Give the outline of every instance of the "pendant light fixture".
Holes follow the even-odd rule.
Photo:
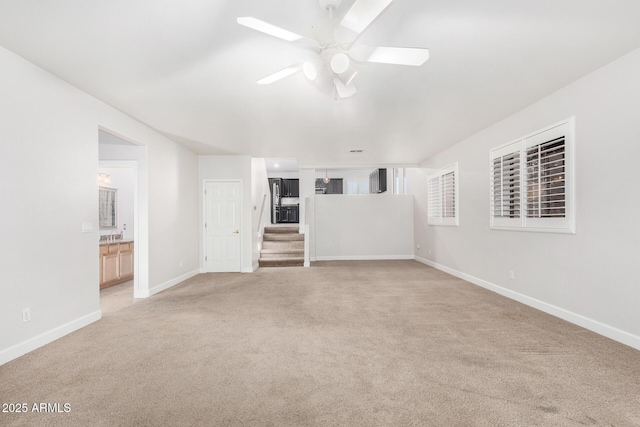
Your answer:
[[[330,179],[328,176],[328,173],[326,168],[325,170],[325,178],[324,176],[323,181],[325,184],[329,183]]]

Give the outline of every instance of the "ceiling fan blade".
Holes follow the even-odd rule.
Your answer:
[[[237,23],[244,26],[263,33],[288,41],[293,42],[308,48],[317,49],[319,48],[319,43],[315,40],[307,38],[279,27],[253,17],[237,17]]]
[[[359,36],[394,0],[356,0],[355,2],[343,18],[339,26],[352,32]]]
[[[334,82],[336,93],[338,99],[345,99],[353,96],[358,92],[354,84],[346,85],[337,77],[334,77]]]
[[[237,23],[247,27],[273,36],[287,41],[297,41],[303,39],[303,37],[299,35],[286,30],[253,17],[237,17]]]
[[[257,81],[258,84],[263,85],[267,85],[273,83],[277,81],[285,78],[298,72],[302,69],[298,64],[294,64],[265,77]]]
[[[425,48],[410,48],[388,47],[374,47],[366,60],[367,62],[391,64],[417,66],[423,65],[429,58],[429,49]]]

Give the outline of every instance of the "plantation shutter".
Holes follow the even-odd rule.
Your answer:
[[[565,136],[527,148],[527,218],[564,218],[566,214],[566,191],[565,156]]]
[[[436,176],[428,179],[428,218],[430,219],[441,218],[441,176]]]
[[[455,199],[456,189],[455,174],[452,170],[451,172],[444,174],[442,178],[442,218],[456,218],[456,206]]]
[[[458,166],[456,162],[454,164],[435,172],[428,177],[428,224],[435,225],[458,225],[459,210],[458,201],[458,194],[459,188],[457,177]]]
[[[526,209],[524,220],[524,226],[528,228],[553,229],[571,229],[570,219],[569,180],[569,149],[568,142],[569,124],[563,124],[544,131],[525,139],[523,143],[523,156],[526,156],[526,167],[524,179],[526,188]]]
[[[491,168],[490,172],[491,180],[491,198],[490,202],[491,214],[491,221],[492,225],[501,226],[520,226],[521,222],[521,195],[522,191],[521,174],[521,141],[517,142],[496,150],[491,153]]]

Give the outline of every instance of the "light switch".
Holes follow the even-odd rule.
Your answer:
[[[93,224],[92,222],[83,222],[82,225],[82,232],[85,233],[90,233],[94,231]]]

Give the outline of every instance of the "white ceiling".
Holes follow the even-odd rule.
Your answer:
[[[366,63],[360,64],[355,83],[359,91],[353,98],[337,102],[308,83],[301,73],[265,87],[255,84],[258,79],[310,56],[312,52],[236,24],[236,16],[253,16],[306,36],[312,36],[326,26],[328,17],[315,0],[181,0],[55,0],[0,0],[0,44],[83,90],[147,124],[200,154],[247,154],[258,157],[297,158],[299,166],[322,166],[415,164],[640,46],[640,0],[455,0],[395,0],[360,38],[368,45],[428,47],[432,58],[420,68]],[[334,19],[338,20],[354,0],[344,0]],[[362,154],[349,153],[350,149],[364,149]]]

